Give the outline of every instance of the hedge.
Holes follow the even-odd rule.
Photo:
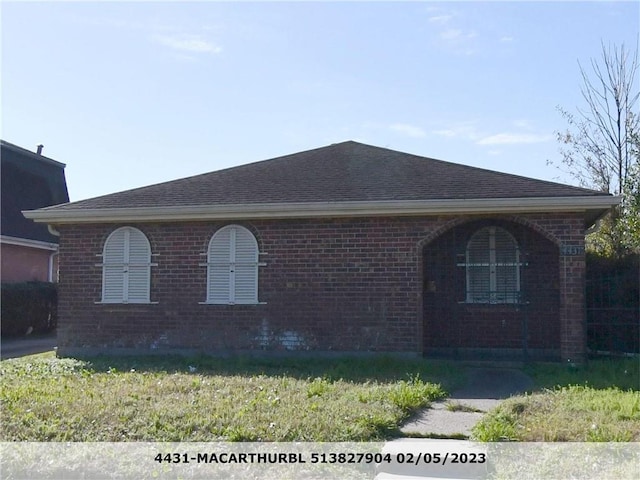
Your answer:
[[[56,328],[57,322],[57,285],[52,283],[35,282],[12,283],[2,283],[0,287],[1,295],[1,336],[15,336],[24,335],[28,333],[44,333],[49,332]]]

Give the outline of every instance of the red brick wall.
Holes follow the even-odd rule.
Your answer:
[[[259,305],[203,305],[206,293],[206,267],[202,266],[210,238],[217,229],[231,222],[217,223],[194,222],[133,224],[148,236],[154,254],[151,281],[151,300],[158,303],[147,305],[125,305],[99,304],[101,296],[101,253],[105,239],[118,225],[98,224],[60,227],[59,351],[63,354],[85,347],[96,350],[122,348],[160,352],[172,348],[203,351],[288,350],[422,353],[424,328],[422,316],[423,246],[450,226],[465,220],[455,217],[348,218],[347,219],[263,220],[236,222],[254,231],[261,253],[260,260],[266,263],[259,271]],[[557,341],[563,352],[585,352],[580,345],[584,336],[582,296],[584,257],[560,261],[561,298],[565,301],[558,314],[563,337]],[[559,241],[573,240],[581,244],[583,231],[579,215],[528,215],[519,219]]]

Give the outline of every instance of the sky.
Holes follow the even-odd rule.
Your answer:
[[[590,72],[590,60],[600,58],[603,44],[636,47],[640,28],[640,2],[516,2],[212,2],[0,2],[1,39],[1,139],[33,151],[43,143],[43,155],[66,164],[66,176],[71,201],[79,200],[352,140],[428,157],[546,180],[576,183],[548,161],[559,165],[561,157],[555,134],[568,126],[556,107],[574,111],[583,104],[579,63]]]

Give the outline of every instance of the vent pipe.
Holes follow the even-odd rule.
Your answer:
[[[42,152],[44,145],[40,144],[38,145],[37,146],[37,155],[41,155],[42,153]]]

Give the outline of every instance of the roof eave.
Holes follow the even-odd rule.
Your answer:
[[[280,203],[139,207],[60,210],[53,208],[23,211],[24,216],[37,222],[58,225],[62,224],[132,222],[230,220],[303,218],[326,217],[401,216],[448,214],[526,213],[531,212],[588,211],[594,212],[607,210],[621,201],[619,197],[605,195],[593,196],[505,198],[394,201]]]
[[[43,250],[52,251],[56,251],[58,248],[58,244],[50,242],[48,242],[26,238],[15,237],[6,235],[0,235],[0,244],[10,245],[33,248]]]
[[[66,164],[37,153],[31,151],[8,142],[4,140],[0,140],[0,145],[4,148],[11,150],[21,155],[24,155],[43,163],[49,164],[65,169]]]

